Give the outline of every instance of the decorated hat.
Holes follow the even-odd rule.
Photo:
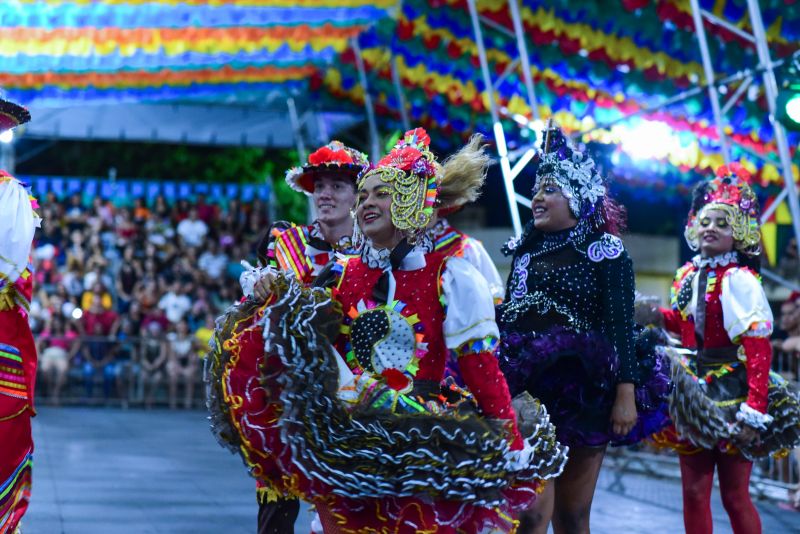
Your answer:
[[[338,141],[332,141],[308,156],[308,161],[306,165],[289,169],[286,174],[286,181],[294,190],[308,194],[313,193],[315,179],[323,174],[335,174],[344,178],[348,178],[355,182],[360,175],[369,168],[369,162],[366,154],[349,147]]]
[[[11,129],[25,123],[29,122],[31,118],[29,111],[25,107],[4,99],[0,99],[0,133]]]
[[[548,122],[535,175],[534,195],[544,181],[552,181],[560,188],[563,195],[568,201],[571,213],[579,220],[586,218],[594,214],[606,195],[607,190],[603,180],[596,168],[592,158],[575,148],[570,141],[558,127]]]
[[[698,229],[698,221],[704,210],[716,209],[724,212],[733,231],[734,247],[739,251],[752,256],[760,254],[761,246],[760,224],[759,220],[760,212],[758,200],[749,184],[752,175],[739,163],[732,163],[718,168],[713,179],[698,184],[693,191],[692,204],[684,234],[688,244],[694,250],[699,250]]]
[[[359,189],[369,177],[376,176],[393,187],[391,209],[392,224],[399,230],[414,232],[424,229],[431,220],[436,202],[439,184],[443,176],[442,168],[430,150],[430,138],[424,128],[416,128],[406,132],[387,155],[378,162],[377,166],[362,175],[358,182]]]

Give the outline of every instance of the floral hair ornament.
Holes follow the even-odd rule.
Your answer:
[[[552,123],[550,118],[546,128],[538,165],[535,175],[534,194],[544,182],[552,182],[559,186],[563,195],[568,201],[571,213],[579,220],[590,217],[597,212],[598,205],[606,195],[606,187],[595,167],[595,163],[591,157],[577,150],[559,128]]]
[[[733,231],[734,247],[740,252],[753,256],[761,253],[761,241],[759,217],[760,213],[758,200],[749,184],[752,175],[739,163],[732,163],[717,169],[715,177],[696,186],[693,192],[692,205],[684,234],[688,244],[694,250],[699,250],[698,229],[699,221],[705,212],[712,209],[722,211]]]
[[[306,165],[289,169],[286,174],[286,181],[291,188],[301,193],[312,194],[314,190],[315,179],[324,174],[334,174],[351,180],[355,183],[359,176],[370,167],[367,155],[338,141],[332,141],[308,156]]]
[[[392,199],[390,211],[393,225],[399,230],[413,233],[423,230],[429,223],[433,214],[438,192],[438,188],[443,176],[443,169],[429,149],[430,138],[424,128],[417,128],[406,132],[387,155],[379,161],[376,167],[362,175],[357,184],[360,189],[369,177],[377,176],[384,182],[392,186]]]

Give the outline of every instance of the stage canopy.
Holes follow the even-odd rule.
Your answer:
[[[56,138],[115,139],[288,147],[295,146],[287,117],[287,98],[293,97],[299,110],[314,108],[322,115],[306,128],[314,131],[321,120],[331,132],[360,120],[360,108],[343,114],[336,106],[323,110],[313,105],[315,95],[309,91],[309,79],[335,65],[349,42],[371,25],[386,19],[395,0],[276,0],[168,0],[159,2],[108,0],[5,0],[0,5],[0,84],[6,96],[29,107],[35,120],[28,126],[27,135]]]
[[[103,138],[273,146],[293,145],[286,98],[293,97],[299,113],[317,113],[303,128],[315,141],[365,118],[364,87],[360,81],[352,39],[357,39],[381,133],[400,129],[400,95],[391,77],[394,62],[411,123],[429,128],[440,152],[454,148],[472,131],[493,132],[467,0],[127,0],[5,0],[0,6],[0,85],[8,97],[27,104],[35,117],[28,134],[49,137]],[[659,107],[665,100],[698,87],[704,76],[689,0],[627,0],[613,1],[523,0],[519,2],[540,118],[551,117],[571,133],[585,132],[584,140],[615,144],[610,160],[633,189],[683,196],[689,184],[723,162],[706,90],[666,107]],[[478,13],[492,25],[484,28],[489,67],[494,76],[508,74],[495,89],[510,149],[532,142],[533,130],[516,125],[534,119],[527,102],[507,0],[478,0]],[[776,166],[751,157],[753,153],[777,160],[760,75],[753,83],[728,86],[743,94],[729,112],[726,131],[743,149],[733,147],[733,159],[745,159],[763,185],[782,183]],[[800,44],[800,2],[760,1],[772,59],[787,58]],[[717,76],[733,75],[758,63],[755,48],[735,32],[705,20],[710,49]],[[703,9],[750,31],[746,0],[699,0]]]

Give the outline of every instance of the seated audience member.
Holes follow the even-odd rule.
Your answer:
[[[110,400],[112,391],[116,383],[118,368],[115,361],[115,352],[112,338],[105,334],[102,323],[98,321],[92,323],[92,329],[88,331],[82,347],[83,351],[83,375],[86,399],[92,399],[96,374],[102,373],[103,381],[103,396],[106,401]]]
[[[91,289],[84,292],[81,298],[81,308],[85,310],[91,307],[94,296],[99,296],[102,307],[105,310],[111,310],[113,307],[113,300],[111,295],[105,288],[102,282],[98,278],[91,287]]]
[[[134,378],[140,374],[139,354],[139,344],[140,340],[136,334],[134,321],[126,315],[121,319],[119,331],[117,335],[117,343],[115,347],[115,361],[117,368],[116,381],[117,391],[124,407],[127,407],[130,393],[133,389],[134,383]]]
[[[70,362],[80,348],[80,343],[75,327],[59,314],[54,314],[50,319],[48,324],[38,337],[37,348],[39,355],[39,369],[44,380],[47,385],[47,394],[52,404],[56,406],[60,405],[60,395],[67,378]]]
[[[93,293],[91,296],[90,304],[87,310],[83,312],[82,318],[80,324],[85,335],[91,335],[97,332],[102,336],[112,336],[116,335],[119,323],[119,316],[110,309],[106,309],[103,305],[103,298],[101,294]],[[99,330],[94,326],[100,325]]]
[[[202,245],[205,238],[208,233],[208,225],[198,218],[198,213],[196,208],[191,208],[187,219],[182,220],[177,227],[177,232],[184,244],[188,247],[198,247]]]
[[[158,388],[165,378],[165,370],[168,357],[168,347],[164,335],[164,330],[158,322],[150,322],[146,327],[139,354],[139,363],[141,367],[140,383],[146,409],[151,409],[155,401],[155,396]]]
[[[211,280],[218,279],[222,276],[226,269],[229,259],[225,253],[220,251],[219,244],[214,240],[210,240],[206,251],[201,254],[198,261],[198,266]]]
[[[170,289],[159,301],[158,308],[164,311],[167,318],[171,323],[176,324],[181,321],[191,308],[192,304],[190,299],[185,293],[181,287],[180,282],[176,280],[170,285]]]
[[[201,359],[205,358],[209,350],[209,343],[213,335],[215,328],[215,316],[209,312],[204,315],[204,323],[201,327],[197,329],[194,335],[195,341],[195,347],[197,352],[197,356]]]
[[[189,410],[192,406],[195,379],[197,379],[199,366],[194,347],[194,340],[189,331],[188,324],[185,320],[180,320],[175,327],[175,331],[167,334],[168,355],[167,366],[167,374],[169,382],[169,404],[171,409],[176,409],[178,388],[182,382],[184,386],[184,407]]]

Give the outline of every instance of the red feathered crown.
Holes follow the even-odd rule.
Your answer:
[[[426,227],[432,215],[438,192],[438,186],[442,177],[442,168],[430,150],[430,138],[424,128],[416,128],[406,132],[387,155],[379,161],[376,167],[363,175],[358,182],[360,188],[368,177],[377,175],[384,181],[393,185],[394,191],[391,211],[393,224],[400,230],[418,231]]]
[[[296,191],[311,194],[314,190],[314,179],[324,172],[338,174],[355,182],[362,173],[370,168],[369,162],[366,154],[349,147],[338,141],[332,141],[308,156],[307,164],[302,167],[295,167],[288,170],[286,176],[287,183]]]

